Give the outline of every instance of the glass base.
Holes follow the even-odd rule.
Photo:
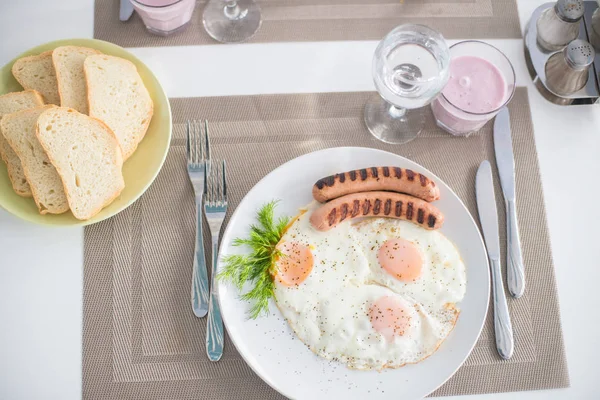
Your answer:
[[[403,144],[415,139],[424,127],[428,111],[426,107],[409,110],[397,108],[388,103],[377,94],[369,99],[365,107],[364,119],[367,127],[373,136],[384,142],[392,144]]]
[[[228,43],[242,42],[252,37],[261,26],[261,14],[260,7],[252,0],[225,1],[221,0],[210,0],[205,7],[203,14],[203,22],[205,29],[210,36],[219,42]]]
[[[169,31],[165,31],[146,25],[146,29],[151,33],[160,36],[168,36],[179,32],[183,30],[188,27],[190,21],[189,21],[184,24],[174,29]]]
[[[454,136],[459,136],[468,137],[472,134],[476,132],[477,132],[477,130],[467,131],[458,131],[446,125],[442,122],[436,119],[436,125],[448,133]]]

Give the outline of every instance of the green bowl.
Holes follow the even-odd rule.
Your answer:
[[[92,218],[84,221],[78,220],[69,212],[58,215],[40,215],[32,198],[24,198],[17,195],[13,190],[10,182],[5,164],[0,160],[0,206],[16,216],[33,223],[58,226],[82,226],[96,223],[115,215],[129,206],[145,192],[157,176],[165,160],[170,144],[172,129],[172,119],[169,101],[159,82],[149,68],[138,59],[121,47],[108,42],[92,39],[71,39],[50,42],[31,49],[11,61],[0,70],[0,95],[11,92],[24,90],[11,74],[11,67],[18,58],[42,53],[60,46],[71,45],[83,46],[99,50],[103,53],[128,59],[135,64],[154,103],[154,114],[146,134],[136,151],[124,164],[123,169],[125,188],[118,198]]]

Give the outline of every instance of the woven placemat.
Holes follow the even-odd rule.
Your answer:
[[[354,146],[378,148],[405,156],[423,165],[444,180],[465,203],[473,215],[477,216],[474,191],[475,172],[482,159],[489,159],[495,169],[491,124],[469,138],[455,138],[439,130],[430,117],[425,131],[418,139],[401,146],[386,145],[372,138],[363,124],[363,107],[371,92],[274,95],[173,99],[174,134],[166,163],[154,184],[136,203],[113,218],[85,228],[83,352],[83,399],[268,399],[281,397],[254,374],[226,337],[224,357],[217,363],[208,362],[204,347],[206,320],[193,316],[190,303],[191,268],[194,246],[194,197],[186,170],[184,124],[187,119],[206,118],[210,120],[213,155],[228,161],[229,215],[254,184],[277,166],[305,153],[329,147]],[[567,387],[569,383],[559,317],[559,310],[536,151],[526,89],[520,87],[510,105],[517,173],[518,211],[528,287],[520,300],[508,299],[516,344],[514,356],[508,362],[501,359],[496,353],[491,312],[476,347],[464,365],[435,395],[452,395]],[[500,187],[496,185],[497,204],[503,204]],[[505,237],[504,215],[500,215],[501,237]]]
[[[353,40],[379,40],[395,27],[404,23],[415,23],[427,25],[440,31],[447,38],[464,39],[521,38],[521,31],[516,0],[257,0],[261,6],[263,22],[259,32],[248,42],[291,42]],[[136,12],[128,22],[119,21],[119,0],[95,0],[94,27],[94,38],[109,41],[124,47],[149,47],[216,44],[206,33],[202,24],[202,13],[206,0],[198,0],[190,24],[182,31],[167,37],[161,37],[148,33],[140,17]]]

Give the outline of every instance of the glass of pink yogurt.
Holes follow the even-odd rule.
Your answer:
[[[457,43],[450,47],[450,78],[440,95],[432,102],[431,106],[438,126],[450,133],[459,136],[467,136],[479,130],[503,108],[513,97],[516,82],[515,73],[511,63],[503,53],[492,45],[479,41],[470,40]]]
[[[190,21],[196,4],[196,0],[130,0],[136,11],[142,19],[148,31],[156,35],[166,36],[176,32],[184,28]]]

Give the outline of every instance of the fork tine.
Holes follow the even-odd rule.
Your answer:
[[[223,192],[222,178],[223,174],[221,173],[223,172],[220,163],[217,163],[216,167],[218,171],[216,178],[217,180],[216,184],[217,188],[216,193],[216,201],[219,202],[222,200],[222,190]]]
[[[208,122],[205,118],[204,123],[205,140],[206,152],[206,159],[210,160],[211,159],[210,146],[210,139],[208,126]]]
[[[219,201],[219,193],[220,185],[219,181],[220,175],[220,170],[217,159],[216,161],[215,159],[214,165],[211,159],[211,163],[213,167],[215,172],[213,175],[212,183],[213,187],[213,202],[215,202]]]
[[[199,152],[200,150],[199,157],[199,162],[205,162],[206,160],[205,150],[204,141],[204,136],[205,134],[201,121],[198,122],[199,134],[199,138],[198,136],[199,142]]]
[[[200,125],[200,121],[196,121],[196,153],[198,158],[196,162],[200,163],[204,161],[204,155],[202,152],[202,126]]]
[[[205,201],[209,201],[209,197],[208,186],[209,188],[208,181],[209,178],[208,173],[208,165],[205,165],[205,167],[203,171],[204,175],[204,199]]]
[[[214,194],[215,188],[215,184],[214,186],[216,172],[214,168],[212,168],[213,166],[213,162],[212,159],[209,163],[210,167],[209,172],[208,170],[209,176],[210,190],[210,194],[211,202],[214,202],[214,198],[215,198]]]
[[[226,163],[224,159],[222,162],[222,201],[227,201],[227,193],[226,174]]]
[[[205,118],[204,120],[204,136],[203,140],[206,151],[204,155],[204,160],[211,160],[210,145],[208,122]],[[209,173],[210,173],[211,164],[207,162],[206,167],[207,168]]]
[[[201,142],[202,156],[202,160],[206,162],[206,161],[210,160],[210,151],[208,141],[208,127],[205,119],[204,121],[199,121],[201,136],[199,139]]]
[[[190,122],[189,119],[186,123],[186,153],[188,164],[191,160],[190,147]]]
[[[191,131],[190,138],[191,136],[190,143],[190,152],[191,162],[194,163],[196,162],[195,152],[196,148],[196,143],[195,124],[195,120],[192,120],[190,124],[190,133]]]
[[[206,197],[206,201],[210,203],[212,200],[212,175],[210,171],[211,162],[212,161],[208,160],[206,161],[205,176],[206,187],[205,189]]]
[[[197,145],[197,123],[195,119],[193,122],[193,144],[192,142],[193,150],[193,162],[196,163],[198,162]]]
[[[205,151],[203,143],[203,138],[204,134],[202,126],[201,121],[198,121],[198,141],[199,157],[199,161],[197,162],[201,163],[205,162]]]

